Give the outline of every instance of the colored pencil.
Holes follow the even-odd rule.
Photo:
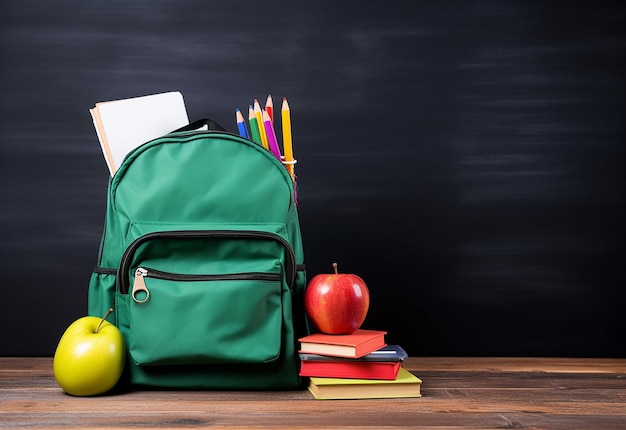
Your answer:
[[[281,108],[283,148],[285,157],[285,166],[293,180],[295,177],[295,173],[292,140],[290,109],[286,97],[283,100]]]
[[[280,161],[282,161],[281,155],[274,129],[270,118],[268,113],[264,109],[263,114],[263,121],[265,128],[267,136],[268,143],[270,150],[275,157]]]
[[[264,128],[261,108],[259,103],[257,99],[254,99],[254,112],[257,119],[259,131],[261,138],[262,145],[265,149],[269,150],[267,139],[266,132]]]
[[[272,95],[268,95],[266,102],[265,109],[267,112],[271,121],[274,122],[274,115],[273,100],[271,96]]]
[[[259,130],[257,119],[253,109],[251,105],[249,107],[249,125],[252,138],[253,141],[261,146],[262,146],[262,142]]]
[[[240,110],[237,107],[236,112],[236,116],[237,124],[239,132],[240,135],[245,138],[248,138],[248,135],[245,120]]]

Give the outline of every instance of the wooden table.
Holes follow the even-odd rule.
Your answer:
[[[140,391],[89,398],[78,398],[64,394],[53,379],[52,358],[0,358],[0,427],[99,428],[191,428],[195,427],[228,428],[390,428],[401,427],[473,429],[482,428],[603,429],[626,429],[626,359],[490,358],[422,358],[412,357],[405,362],[405,367],[422,379],[422,398],[381,400],[316,400],[306,391],[288,392]]]

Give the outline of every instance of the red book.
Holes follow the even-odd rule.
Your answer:
[[[386,346],[385,339],[386,332],[383,331],[358,329],[354,333],[343,335],[333,335],[321,333],[312,334],[299,339],[301,344],[300,353],[306,353],[323,355],[340,357],[357,358],[362,357],[385,346]]]
[[[397,376],[402,363],[400,362],[350,362],[328,361],[303,361],[301,364],[300,376],[311,377],[323,377],[340,378],[363,379],[395,380]]]

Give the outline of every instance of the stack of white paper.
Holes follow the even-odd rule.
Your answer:
[[[177,91],[139,97],[96,103],[95,107],[90,110],[106,162],[112,177],[124,159],[130,151],[144,143],[189,124],[187,113],[182,94]]]

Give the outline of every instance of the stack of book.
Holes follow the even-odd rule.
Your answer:
[[[387,345],[385,339],[386,332],[382,331],[360,329],[348,335],[335,335],[316,333],[299,339],[301,345],[300,352],[301,367],[300,376],[309,377],[308,389],[316,399],[354,399],[379,398],[420,397],[421,380],[403,367],[402,363],[408,355],[400,345]]]

